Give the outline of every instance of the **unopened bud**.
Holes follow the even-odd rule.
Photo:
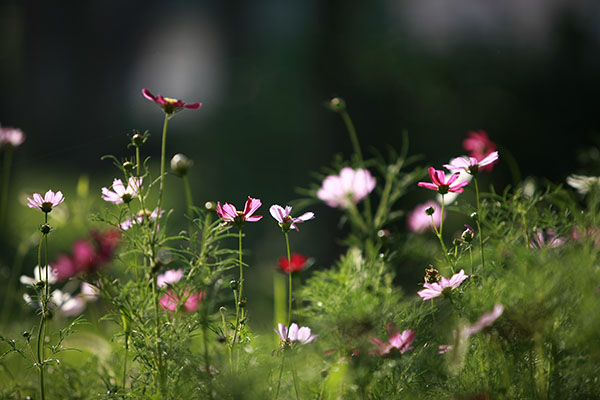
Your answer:
[[[230,288],[235,291],[236,289],[237,291],[239,284],[238,286],[238,281],[234,279],[235,280],[231,280],[229,283]]]
[[[333,98],[329,100],[326,104],[327,107],[331,110],[336,112],[340,112],[345,110],[346,108],[346,104],[344,100],[342,98],[338,97],[333,97]]]
[[[136,147],[139,147],[145,143],[149,135],[145,131],[142,135],[138,132],[136,132],[131,138],[131,144]]]
[[[41,224],[39,228],[41,233],[45,235],[48,234],[51,230],[52,229],[50,225],[46,224],[43,224],[42,226]]]
[[[430,216],[434,214],[435,213],[435,209],[432,207],[428,207],[425,211],[426,215]]]
[[[470,214],[470,216],[473,220],[477,221],[478,219],[478,213],[476,212],[474,212]]]
[[[134,165],[133,163],[129,161],[125,161],[122,165],[123,169],[127,172],[129,172],[133,171],[134,167]]]
[[[241,308],[245,308],[246,304],[246,299],[244,298],[242,299],[238,302],[238,306]]]
[[[211,201],[206,201],[208,202],[205,202],[204,206],[207,211],[215,211],[216,209],[216,205],[215,203]]]
[[[184,154],[178,153],[173,156],[170,162],[171,170],[176,174],[180,176],[186,175],[189,169],[194,163],[186,156]]]

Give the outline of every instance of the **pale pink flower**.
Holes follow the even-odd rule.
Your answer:
[[[5,128],[0,127],[0,146],[7,146],[16,147],[20,145],[24,142],[25,138],[24,134],[21,129],[13,128],[9,127]]]
[[[469,156],[481,160],[490,154],[496,151],[496,144],[490,140],[486,132],[484,131],[472,131],[468,133],[468,137],[464,139],[462,144],[464,149],[469,152]],[[492,170],[490,165],[484,167],[484,169]]]
[[[51,190],[48,190],[43,197],[38,193],[33,194],[32,198],[27,197],[28,203],[28,207],[33,208],[38,208],[45,213],[51,212],[53,208],[59,205],[64,201],[64,197],[61,191],[55,193]]]
[[[260,220],[263,216],[252,216],[262,204],[261,200],[249,196],[245,204],[244,211],[238,211],[234,205],[226,203],[222,206],[218,201],[216,211],[220,218],[221,218],[226,222],[235,224],[239,227],[243,226],[245,222],[255,222]]]
[[[175,270],[168,270],[164,273],[157,276],[157,287],[161,287],[175,283],[182,279],[184,275],[183,269],[179,269]]]
[[[289,216],[292,209],[291,205],[284,208],[278,205],[272,205],[270,208],[270,212],[274,219],[276,219],[282,229],[287,232],[291,229],[299,230],[296,225],[296,224],[304,222],[315,218],[314,212],[307,212],[296,218]]]
[[[556,236],[556,235],[553,229],[545,229],[545,235],[542,231],[538,230],[535,231],[529,245],[530,248],[541,248],[545,247],[556,248],[561,246],[566,243],[566,239]]]
[[[503,314],[504,308],[502,304],[496,304],[493,309],[490,313],[483,314],[479,319],[479,320],[469,327],[466,328],[466,335],[470,336],[471,335],[480,331],[485,328],[490,326]]]
[[[467,172],[472,175],[476,175],[481,168],[487,166],[494,164],[498,160],[499,156],[497,150],[485,156],[481,161],[474,157],[458,157],[451,160],[449,164],[445,164],[444,167],[451,171],[463,170]]]
[[[81,314],[85,308],[86,303],[84,299],[79,296],[73,296],[70,294],[56,289],[51,294],[48,305],[52,308],[56,308],[60,314],[66,317]],[[34,307],[41,307],[41,302],[33,300],[26,292],[23,296],[26,303]]]
[[[375,337],[371,338],[371,341],[378,346],[372,353],[380,355],[388,355],[392,349],[397,349],[401,354],[414,349],[410,346],[414,340],[415,334],[415,330],[405,330],[401,332],[399,331],[392,332],[394,326],[389,322],[386,328],[388,335],[388,341],[387,343]]]
[[[142,178],[129,177],[127,188],[120,179],[114,179],[112,186],[113,191],[105,187],[102,188],[102,198],[106,201],[116,204],[126,204],[130,202],[133,198],[137,197],[142,185]]]
[[[164,209],[158,212],[159,208],[155,208],[149,215],[147,213],[150,211],[146,211],[146,213],[141,212],[137,214],[134,218],[128,216],[123,222],[118,225],[122,230],[126,230],[130,229],[134,225],[143,224],[145,219],[144,214],[149,222],[155,222],[157,219],[162,217],[164,213]]]
[[[346,167],[341,170],[339,175],[331,175],[325,178],[320,189],[317,191],[317,197],[322,200],[331,207],[335,207],[348,208],[352,202],[355,204],[368,195],[376,187],[376,181],[366,169],[354,169]]]
[[[298,342],[301,344],[307,344],[315,340],[318,335],[311,334],[311,329],[308,327],[298,327],[297,323],[292,323],[288,329],[284,324],[280,323],[279,322],[278,327],[275,331],[279,336],[282,341],[289,343],[294,342]]]
[[[164,309],[172,312],[176,311],[178,306],[182,306],[186,311],[191,312],[196,311],[201,300],[203,296],[203,292],[192,294],[187,290],[184,291],[184,295],[185,301],[183,304],[180,304],[180,300],[178,296],[169,289],[168,289],[166,294],[163,295],[159,301],[161,305]]]
[[[419,205],[407,215],[407,226],[410,231],[420,234],[432,229],[432,216],[436,227],[439,227],[442,219],[441,208],[435,201],[429,201],[420,205]],[[431,208],[435,211],[431,216],[426,214],[426,210]]]
[[[465,275],[463,268],[457,273],[455,274],[449,279],[442,277],[440,282],[428,283],[424,283],[425,289],[418,292],[418,295],[424,299],[422,300],[428,300],[437,297],[441,295],[446,291],[454,290],[455,289],[462,284],[463,281],[470,277],[470,275]]]
[[[80,289],[80,295],[86,302],[91,301],[96,301],[98,298],[100,294],[100,289],[96,286],[93,285],[86,282],[82,282]]]
[[[159,94],[155,96],[145,88],[142,91],[143,96],[147,99],[154,102],[160,106],[166,114],[171,115],[185,108],[188,109],[199,109],[203,104],[199,102],[195,103],[185,103],[181,100],[167,97],[163,97],[163,96]]]
[[[452,345],[442,344],[438,346],[438,354],[444,354],[453,349],[453,347]]]
[[[449,192],[460,193],[464,191],[463,187],[467,185],[469,181],[456,182],[460,175],[460,173],[455,173],[447,179],[443,170],[437,170],[431,166],[428,171],[431,179],[432,183],[426,182],[419,182],[418,186],[437,191],[439,193],[443,195]]]
[[[19,278],[21,283],[27,286],[34,286],[41,282],[45,282],[46,278],[46,267],[41,267],[41,277],[40,274],[40,269],[37,265],[33,270],[33,278],[25,275],[23,275]],[[48,274],[48,284],[50,285],[56,283],[58,279],[57,275],[54,271],[53,267],[50,267]]]

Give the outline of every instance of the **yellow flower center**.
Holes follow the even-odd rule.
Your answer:
[[[179,101],[176,99],[165,97],[164,97],[164,99],[167,103],[171,104],[175,104]]]

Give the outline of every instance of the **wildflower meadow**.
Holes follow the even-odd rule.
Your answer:
[[[298,189],[298,198],[267,202],[259,192],[240,192],[230,198],[215,199],[210,189],[192,190],[193,160],[169,143],[180,113],[203,113],[203,106],[141,89],[139,93],[163,120],[162,127],[147,127],[160,138],[160,152],[148,152],[149,131],[136,131],[123,135],[127,156],[103,156],[113,175],[97,193],[90,193],[81,179],[74,196],[65,196],[61,185],[50,180],[20,199],[11,190],[11,161],[29,138],[18,128],[0,127],[3,172],[0,219],[11,219],[7,208],[29,208],[28,241],[1,261],[12,268],[3,286],[0,334],[0,398],[13,399],[592,399],[600,398],[600,230],[600,178],[572,173],[565,182],[533,183],[524,181],[498,189],[494,183],[494,170],[506,160],[502,148],[510,149],[511,143],[497,144],[492,133],[471,130],[448,150],[447,164],[437,165],[410,151],[410,135],[405,133],[402,148],[364,150],[351,116],[351,106],[338,96],[328,100],[320,112],[341,120],[352,152],[313,173],[310,186]],[[314,234],[311,227],[325,209],[334,209],[339,223],[329,242],[339,244],[342,253],[329,266],[297,250],[299,238],[310,243]],[[255,224],[267,225],[282,253],[267,276],[258,274],[251,261],[261,257],[258,237],[251,241]],[[264,279],[272,291],[262,299],[247,288],[250,282]],[[170,204],[169,190],[186,199],[183,211]],[[70,240],[67,249],[57,253],[55,243],[66,239]],[[27,254],[38,261],[24,265]],[[240,180],[252,170],[239,171]],[[279,185],[295,185],[283,178]],[[86,232],[76,238],[70,231]],[[429,199],[419,204],[414,197]]]

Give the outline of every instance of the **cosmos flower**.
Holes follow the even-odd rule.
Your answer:
[[[13,128],[9,127],[5,128],[0,127],[0,146],[6,146],[17,147],[23,143],[25,139],[25,136],[21,129]]]
[[[216,211],[220,218],[221,218],[226,222],[234,224],[241,228],[245,222],[255,222],[260,220],[263,216],[252,216],[262,204],[261,200],[249,196],[245,204],[244,211],[238,211],[234,205],[226,203],[222,206],[218,201]]]
[[[298,327],[297,323],[292,323],[288,329],[284,324],[280,323],[279,322],[278,327],[275,331],[283,342],[291,343],[292,342],[297,342],[301,344],[306,344],[310,343],[315,340],[318,335],[311,334],[311,329],[308,327]]]
[[[53,208],[61,204],[64,200],[63,193],[59,191],[55,193],[51,190],[48,190],[43,197],[38,193],[33,194],[32,198],[27,197],[28,203],[28,207],[33,208],[38,208],[45,213],[51,212]]]
[[[187,312],[193,312],[197,310],[200,302],[203,296],[203,292],[200,292],[193,294],[188,290],[185,290],[183,296],[185,298],[185,302],[182,304],[180,304],[180,300],[178,296],[169,289],[168,289],[166,294],[163,295],[159,301],[163,309],[173,312],[176,311],[178,306],[182,306]]]
[[[278,260],[281,271],[287,274],[302,271],[306,266],[308,258],[298,253],[293,253],[290,258],[290,262],[289,263],[287,257],[282,257]]]
[[[146,220],[152,223],[163,216],[164,212],[162,209],[159,213],[158,207],[151,212],[148,210],[143,210],[145,211],[140,210],[134,218],[128,216],[123,222],[118,225],[122,230],[126,230],[130,229],[134,225],[143,224]]]
[[[466,328],[466,334],[469,336],[482,330],[487,327],[491,326],[502,314],[504,310],[503,304],[495,304],[494,308],[490,313],[486,313],[481,316],[477,322],[470,326]]]
[[[314,212],[307,212],[296,218],[289,216],[292,209],[291,205],[284,208],[278,205],[272,205],[270,208],[270,212],[273,217],[279,224],[283,231],[287,233],[290,229],[294,229],[299,230],[296,225],[296,224],[304,222],[315,218]]]
[[[331,207],[348,208],[352,202],[355,204],[368,195],[375,187],[376,182],[367,169],[354,169],[346,167],[341,170],[339,175],[331,175],[325,178],[320,189],[317,191],[317,197],[322,200]]]
[[[588,176],[572,174],[566,178],[567,184],[576,189],[578,193],[585,195],[586,194],[595,188],[600,188],[600,177]]]
[[[463,187],[467,185],[469,181],[456,182],[460,175],[460,173],[455,173],[447,179],[443,170],[437,170],[431,166],[428,171],[432,182],[419,182],[417,186],[437,191],[439,194],[444,195],[448,193],[448,192],[461,193],[464,191]]]
[[[164,97],[160,94],[154,96],[151,92],[144,88],[142,91],[143,96],[147,99],[154,102],[160,106],[167,115],[172,115],[181,110],[185,108],[188,109],[199,109],[203,104],[199,102],[195,103],[185,103],[181,100],[167,97]]]
[[[445,292],[455,289],[462,284],[463,281],[470,277],[470,275],[465,275],[463,268],[457,273],[455,274],[449,279],[442,277],[440,282],[424,283],[425,289],[418,292],[418,295],[424,299],[422,300],[428,300],[437,297],[441,295]]]
[[[407,228],[412,232],[421,234],[428,230],[432,230],[432,217],[436,227],[439,228],[442,219],[441,208],[435,201],[429,201],[419,205],[407,215]],[[433,215],[428,215],[425,211],[430,208],[434,210]]]
[[[120,179],[114,179],[112,186],[113,190],[109,190],[108,188],[104,187],[102,189],[102,198],[106,201],[116,204],[126,204],[130,202],[133,198],[137,197],[142,185],[142,178],[129,177],[127,188]]]
[[[476,175],[482,167],[490,166],[498,160],[499,156],[497,151],[495,151],[480,160],[474,157],[458,157],[451,160],[449,164],[445,164],[444,167],[451,171],[463,170],[467,172],[472,175]]]
[[[558,237],[553,229],[549,228],[545,230],[545,234],[543,231],[539,230],[534,231],[533,237],[530,241],[529,247],[533,249],[537,248],[540,249],[544,247],[556,248],[561,246],[566,243],[566,238]]]
[[[157,276],[157,287],[161,287],[178,282],[182,278],[184,274],[183,269],[179,269],[175,270],[168,270],[164,273]]]
[[[401,332],[399,331],[392,332],[394,324],[388,323],[386,329],[388,333],[388,343],[374,337],[370,339],[377,347],[372,353],[383,356],[389,354],[392,349],[397,349],[401,354],[414,349],[410,346],[414,340],[415,334],[415,330],[405,330]]]
[[[81,314],[85,308],[86,302],[81,296],[73,296],[69,293],[56,289],[51,294],[48,305],[52,308],[57,309],[62,316],[73,316]],[[41,308],[41,303],[33,299],[29,294],[25,293],[23,296],[24,301],[31,306]]]
[[[41,267],[41,278],[40,275],[40,269],[37,265],[33,270],[33,278],[25,275],[23,275],[19,278],[21,283],[27,286],[35,286],[37,283],[45,281],[46,277],[46,267]],[[57,282],[58,278],[51,266],[48,272],[48,284],[53,284]]]
[[[477,159],[478,160],[482,160],[490,154],[496,151],[496,144],[489,139],[488,134],[484,131],[472,131],[468,133],[468,137],[464,139],[462,143],[463,149],[469,152],[469,156]],[[491,166],[485,166],[484,169],[491,169]]]

